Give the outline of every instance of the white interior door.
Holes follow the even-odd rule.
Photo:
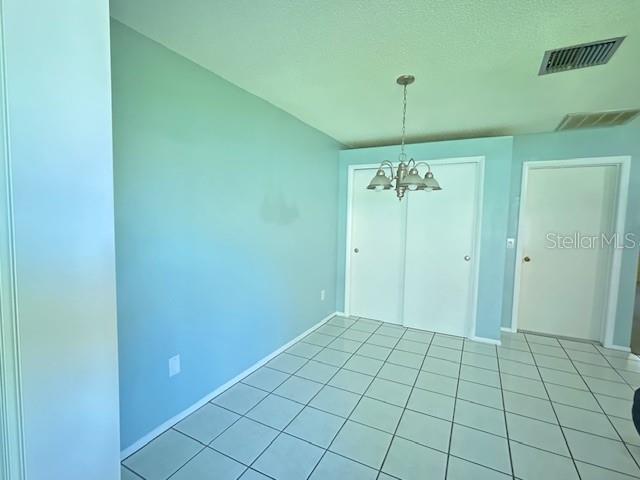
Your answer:
[[[521,257],[519,294],[517,308],[517,323],[519,329],[591,340],[600,340],[605,315],[613,247],[602,247],[599,241],[588,240],[593,236],[612,235],[614,228],[619,167],[614,165],[577,166],[539,168],[532,165],[528,171],[519,236]],[[571,247],[571,242],[582,238],[582,247]]]
[[[404,237],[404,220],[405,202],[399,202],[394,193],[389,191],[375,192],[365,189],[378,169],[362,169],[353,171],[351,182],[351,229],[350,254],[349,303],[349,314],[400,324],[401,294],[401,286],[403,275]]]
[[[408,326],[460,336],[469,336],[475,301],[473,284],[476,261],[474,257],[474,240],[476,236],[476,222],[478,206],[479,163],[474,163],[435,164],[433,169],[443,191],[408,193],[407,205],[406,258],[404,292],[404,324]]]

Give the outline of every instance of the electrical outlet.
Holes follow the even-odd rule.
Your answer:
[[[513,238],[507,238],[507,245],[506,243],[507,249],[513,249],[515,245],[515,239]]]
[[[169,361],[169,377],[172,377],[180,373],[181,369],[180,359],[180,355],[176,355],[176,356],[170,358]]]
[[[326,293],[324,289],[323,288],[320,292],[320,300],[323,301],[325,300]]]

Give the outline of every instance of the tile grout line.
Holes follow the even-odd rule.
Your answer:
[[[455,415],[457,403],[459,389],[460,383],[460,376],[462,368],[462,352],[461,350],[460,361],[458,368],[458,375],[456,383],[456,390],[453,405],[453,409],[451,421],[450,431],[445,469],[445,480],[448,475],[449,464],[450,460],[451,452],[451,445],[452,445]],[[463,342],[463,349],[464,347],[464,340]]]
[[[433,341],[436,335],[434,332],[431,337],[419,368],[418,369],[416,376],[410,390],[399,418],[386,451],[379,468],[378,473],[376,478],[379,479],[381,474],[387,472],[382,472],[382,470],[386,461],[395,437],[396,437],[399,426],[406,411],[410,399],[412,395],[419,376],[430,349],[433,343]],[[446,470],[445,472],[445,479],[446,477]],[[420,445],[418,442],[413,442],[416,443]],[[448,453],[447,458],[448,460]]]
[[[574,457],[566,437],[564,430],[563,430],[553,402],[550,396],[546,385],[544,381],[541,381],[548,399],[557,421],[558,426],[565,442],[565,444],[569,453],[576,473],[579,479],[581,479],[581,475],[577,467],[576,461]],[[542,376],[540,373],[539,368],[536,361],[534,356],[535,365],[542,380]],[[529,344],[529,340],[525,334],[525,339],[528,346]]]
[[[500,358],[497,354],[498,376],[500,387],[503,410],[502,410],[505,428],[506,438],[508,450],[511,473],[512,479],[516,479],[511,446],[511,442],[509,434],[509,428],[507,418],[506,403],[504,397],[504,390],[502,384],[502,375],[500,367]]]

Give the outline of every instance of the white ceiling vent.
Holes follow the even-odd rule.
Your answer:
[[[555,130],[557,131],[587,128],[608,127],[621,125],[629,122],[635,118],[640,114],[640,109],[626,110],[585,113],[575,113],[566,115]]]
[[[626,37],[618,37],[610,39],[546,51],[543,58],[539,73],[541,75],[606,64]]]

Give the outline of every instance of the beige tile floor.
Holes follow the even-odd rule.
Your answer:
[[[503,334],[501,347],[365,319],[336,317],[123,461],[122,479],[241,480],[400,479],[498,480],[507,479],[617,480],[640,478],[640,439],[630,418],[633,390],[640,385],[640,358],[591,344],[531,334]]]

